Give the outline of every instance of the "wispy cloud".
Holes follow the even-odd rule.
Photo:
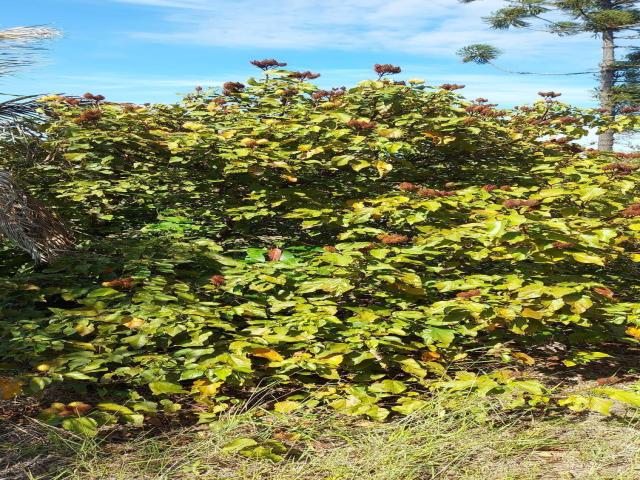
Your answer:
[[[149,0],[109,0],[115,2],[159,8],[166,23],[156,31],[130,32],[134,37],[150,41],[192,44],[236,48],[311,49],[369,51],[390,51],[424,55],[443,55],[452,56],[457,49],[470,43],[489,42],[505,48],[512,58],[549,56],[550,60],[559,60],[558,56],[577,48],[596,48],[595,43],[586,36],[558,39],[543,32],[518,31],[509,33],[492,31],[481,20],[488,12],[503,5],[502,0],[488,0],[464,5],[455,0],[327,0],[315,2],[304,0]],[[564,64],[579,61],[578,56],[573,55],[564,59]]]

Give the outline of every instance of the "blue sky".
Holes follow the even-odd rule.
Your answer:
[[[317,82],[324,87],[356,84],[360,80],[373,77],[371,66],[375,63],[393,63],[403,67],[402,78],[423,78],[431,84],[458,83],[467,84],[466,95],[487,97],[506,106],[533,101],[539,89],[564,92],[563,100],[579,105],[593,105],[594,79],[590,75],[574,77],[550,77],[510,75],[486,66],[462,64],[454,53],[458,48],[471,43],[489,42],[506,50],[500,64],[510,68],[554,72],[590,70],[597,65],[600,53],[598,41],[587,36],[559,39],[542,32],[492,31],[482,22],[481,17],[501,4],[501,0],[483,0],[465,5],[453,0],[61,0],[14,0],[4,7],[0,28],[41,24],[47,24],[63,30],[65,37],[52,43],[41,64],[0,81],[0,91],[17,94],[44,93],[82,94],[87,91],[103,94],[113,101],[170,102],[177,99],[176,93],[190,91],[195,85],[214,86],[229,80],[242,80],[259,72],[247,62],[256,58],[274,57],[289,64],[292,69],[309,69],[323,74]]]

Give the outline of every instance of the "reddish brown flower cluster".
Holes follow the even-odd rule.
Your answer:
[[[456,295],[457,298],[466,299],[472,298],[478,296],[482,293],[480,289],[475,289],[464,292],[461,292],[457,294]]]
[[[621,159],[636,159],[640,158],[640,152],[627,153],[619,152],[617,154],[616,152],[616,157],[620,158]]]
[[[570,124],[578,121],[580,120],[576,117],[572,116],[565,116],[557,118],[556,117],[555,121],[561,124]]]
[[[503,205],[508,208],[531,207],[536,207],[541,203],[540,200],[530,199],[526,200],[522,199],[508,199],[503,202]]]
[[[97,102],[99,102],[105,100],[105,97],[102,95],[94,95],[91,93],[85,93],[83,96],[83,98]]]
[[[137,105],[136,105],[132,103],[124,103],[123,102],[122,107],[125,112],[131,113],[134,112],[138,109]]]
[[[640,216],[640,203],[634,203],[629,206],[621,212],[621,216],[629,218],[636,217]]]
[[[640,168],[640,165],[635,164],[625,163],[617,162],[619,163],[614,163],[604,166],[603,170],[612,172],[614,175],[621,176],[629,175],[634,171]]]
[[[129,290],[133,288],[135,284],[135,280],[130,277],[126,277],[128,278],[123,278],[117,279],[110,281],[106,281],[102,283],[102,286],[108,287],[119,290]]]
[[[332,246],[323,246],[323,250],[327,252],[334,253],[338,252],[338,250],[336,247]]]
[[[222,275],[212,275],[209,280],[210,284],[214,285],[215,286],[219,286],[223,285],[226,281],[225,277]]]
[[[568,137],[556,137],[558,138],[554,138],[550,139],[548,143],[560,145],[563,145],[568,143],[572,140]]]
[[[572,248],[574,245],[573,243],[561,241],[557,241],[553,243],[553,247],[559,250],[564,250]]]
[[[245,86],[245,85],[239,82],[225,82],[223,85],[223,94],[228,95],[230,95],[240,93],[244,90]]]
[[[286,89],[282,90],[281,95],[284,97],[291,97],[297,95],[299,92],[299,90],[291,88],[290,89]]]
[[[72,97],[66,96],[68,97],[62,97],[62,101],[72,106],[78,106],[81,102],[82,101],[78,98]]]
[[[504,115],[504,111],[495,110],[496,104],[481,104],[477,105],[471,105],[465,108],[466,112],[472,115],[478,115],[491,117],[495,117]]]
[[[98,121],[102,116],[101,110],[97,109],[87,109],[76,119],[76,123],[94,123]]]
[[[482,189],[488,192],[490,192],[500,189],[498,190],[507,191],[511,191],[512,187],[507,185],[499,186],[491,184],[482,187]]]
[[[543,92],[545,91],[541,91],[537,93],[539,96],[550,99],[559,97],[563,94],[557,92],[551,91]]]
[[[640,106],[625,106],[619,111],[623,114],[636,113],[640,112]]]
[[[409,241],[409,237],[405,235],[397,234],[382,234],[377,237],[383,244],[388,245],[393,245],[406,243]]]
[[[317,79],[321,76],[319,73],[315,73],[308,71],[304,71],[302,72],[293,72],[289,74],[289,77],[302,81],[309,80]]]
[[[374,64],[374,70],[379,76],[381,78],[386,75],[390,75],[397,74],[401,73],[401,68],[397,66],[390,64]]]
[[[403,191],[417,191],[420,187],[410,182],[403,182],[399,184],[399,189]]]
[[[444,84],[440,86],[441,89],[449,91],[453,91],[465,88],[465,85],[455,84]]]
[[[609,109],[605,108],[601,108],[597,109],[597,111],[602,114],[609,114],[611,113]]]
[[[277,67],[282,67],[287,66],[288,63],[280,62],[272,58],[273,59],[253,60],[249,63],[263,70],[268,70]]]
[[[346,92],[346,87],[343,87],[338,88],[334,88],[330,91],[326,90],[318,90],[313,92],[311,96],[313,100],[317,101],[326,99],[327,100],[333,100],[345,94]]]
[[[485,98],[480,97],[475,99],[474,102],[481,104],[483,103],[487,103],[489,100]]]
[[[276,248],[269,249],[267,253],[267,257],[269,261],[274,262],[280,261],[281,257],[282,257],[283,251],[280,249],[276,247]]]
[[[351,120],[347,122],[347,125],[358,130],[370,130],[375,129],[377,123],[368,121],[352,119]]]
[[[421,196],[431,198],[436,198],[453,196],[458,193],[454,191],[443,191],[434,189],[426,188],[421,188],[416,192]]]

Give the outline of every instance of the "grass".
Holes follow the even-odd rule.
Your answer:
[[[208,426],[170,429],[163,433],[139,433],[129,437],[127,432],[100,440],[84,440],[32,421],[21,425],[4,425],[0,440],[0,479],[129,480],[133,479],[174,480],[198,479],[253,480],[325,480],[526,479],[640,479],[640,430],[633,419],[615,419],[593,416],[568,416],[540,419],[525,414],[505,420],[483,400],[470,397],[454,405],[448,398],[436,399],[424,410],[409,417],[386,423],[374,423],[358,418],[339,416],[331,412],[278,414],[259,411],[226,416]],[[224,447],[237,438],[252,438],[261,447],[275,441],[286,448],[281,462],[225,451]]]

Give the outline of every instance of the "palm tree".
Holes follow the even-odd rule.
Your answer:
[[[70,231],[58,217],[40,202],[19,187],[8,171],[0,170],[0,234],[31,255],[36,264],[48,263],[64,252],[72,248],[74,244],[73,236]],[[17,70],[31,65],[37,60],[44,42],[60,36],[60,31],[46,27],[37,26],[33,27],[20,27],[0,30],[0,76],[12,74]],[[39,105],[32,96],[14,98],[0,102],[0,141],[14,141],[17,135],[27,136],[34,134],[29,125],[40,117],[36,109]]]

